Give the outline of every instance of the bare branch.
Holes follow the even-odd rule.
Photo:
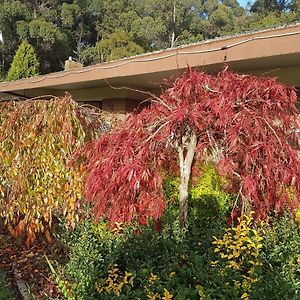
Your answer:
[[[158,134],[159,131],[165,126],[171,122],[169,121],[166,122],[159,127],[154,133],[155,134],[153,134],[148,138],[147,139],[145,142],[146,143],[152,139],[156,134]]]
[[[112,89],[119,90],[127,90],[139,93],[150,96],[151,97],[150,99],[154,102],[157,102],[162,104],[166,107],[171,111],[172,109],[163,102],[161,98],[157,97],[155,94],[150,92],[141,90],[128,87],[115,87],[110,84],[106,79],[105,81]],[[156,101],[154,100],[152,99],[156,99]],[[149,99],[149,98],[147,99],[148,101]]]

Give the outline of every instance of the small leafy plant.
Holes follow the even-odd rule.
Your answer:
[[[213,245],[216,245],[214,250],[219,256],[217,260],[211,262],[212,267],[218,269],[222,277],[226,280],[228,284],[237,288],[240,292],[240,298],[246,300],[250,299],[250,295],[254,284],[259,280],[257,271],[258,267],[262,265],[260,257],[261,250],[263,246],[262,242],[263,240],[261,227],[254,227],[253,220],[253,211],[248,215],[245,214],[238,218],[238,224],[233,227],[227,228],[222,238],[218,238],[214,237]]]
[[[279,219],[275,218],[270,219],[269,224],[264,226],[262,232],[264,236],[263,247],[261,250],[260,259],[262,264],[259,269],[259,276],[261,279],[256,283],[252,292],[253,299],[269,300],[271,294],[273,299],[280,300],[299,299],[300,291],[300,236],[300,230],[299,223],[295,222],[293,218],[290,214],[286,214]]]
[[[117,296],[120,296],[121,292],[123,294],[127,294],[131,291],[130,290],[133,285],[134,278],[132,273],[125,271],[124,274],[120,271],[117,264],[115,264],[109,268],[107,278],[103,278],[98,280],[96,284],[96,288],[97,292],[101,294],[102,293],[113,294]],[[127,293],[123,291],[126,289]]]

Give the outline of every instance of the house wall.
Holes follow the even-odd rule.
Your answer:
[[[105,111],[117,113],[126,113],[130,112],[139,107],[144,107],[145,105],[144,101],[146,97],[144,94],[127,89],[122,89],[107,87],[97,87],[99,88],[81,89],[71,89],[68,91],[71,95],[74,100],[80,103],[86,104],[93,105],[100,108]],[[63,94],[63,91],[55,91],[56,95],[60,93]],[[143,103],[140,105],[141,101]]]
[[[109,112],[118,113],[126,113],[126,100],[124,99],[104,99],[102,102],[102,110]]]
[[[140,110],[147,105],[147,103],[140,100],[127,98],[123,99],[104,99],[102,102],[102,110],[110,112],[119,113],[128,113],[133,111],[136,109]]]

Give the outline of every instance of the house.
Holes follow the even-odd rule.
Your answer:
[[[147,91],[158,94],[161,90],[163,80],[178,77],[189,66],[193,68],[203,69],[208,72],[218,72],[227,64],[234,71],[262,76],[277,77],[280,82],[300,88],[300,22],[296,24],[232,36],[219,38],[202,42],[145,54],[116,61],[71,69],[65,71],[43,75],[16,81],[0,83],[0,99],[9,99],[19,97],[30,98],[45,95],[63,96],[68,91],[77,102],[92,104],[110,112],[123,112],[133,110],[138,104],[149,96],[138,91]]]

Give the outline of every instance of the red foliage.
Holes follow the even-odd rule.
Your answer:
[[[298,197],[300,193],[300,163],[298,156],[299,137],[297,132],[299,128],[297,112],[295,107],[296,97],[295,91],[272,79],[260,78],[248,75],[239,75],[225,70],[215,76],[189,70],[158,98],[154,99],[150,107],[137,114],[131,114],[121,127],[115,132],[102,136],[97,140],[85,146],[79,153],[87,156],[86,165],[88,172],[86,180],[86,196],[89,201],[94,201],[96,219],[104,215],[112,222],[129,222],[136,218],[143,224],[148,217],[158,219],[162,214],[166,205],[162,189],[162,168],[174,169],[178,161],[176,146],[185,134],[197,133],[197,160],[213,159],[222,175],[229,179],[228,189],[239,195],[238,209],[242,210],[246,207],[255,210],[257,218],[266,218],[271,211],[280,213],[288,208],[292,210],[298,205]]]

